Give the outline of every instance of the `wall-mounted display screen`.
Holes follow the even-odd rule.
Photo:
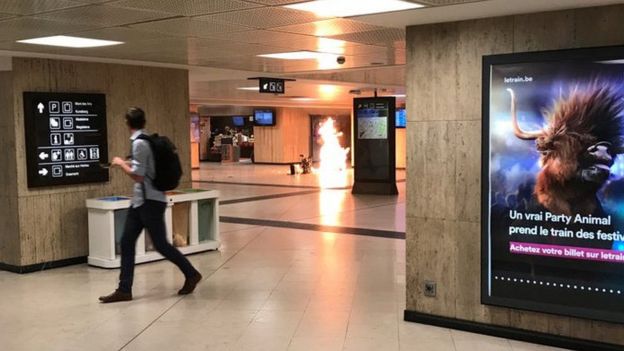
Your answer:
[[[275,126],[276,122],[275,111],[271,109],[260,109],[254,111],[254,124],[257,126]]]
[[[406,110],[403,108],[399,108],[401,109],[397,109],[396,114],[396,128],[406,128],[406,122],[407,124],[406,115]]]
[[[623,323],[624,319],[624,154],[624,47],[491,56],[484,58],[483,104],[482,275],[482,302],[488,304]]]
[[[28,188],[109,181],[109,170],[99,164],[108,162],[106,111],[105,95],[100,94],[41,93],[35,92],[25,92],[23,96],[24,104],[25,132]]]
[[[232,117],[232,122],[235,127],[243,127],[245,124],[245,117],[239,116],[236,116]]]

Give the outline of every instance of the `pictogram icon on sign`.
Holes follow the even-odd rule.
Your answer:
[[[75,153],[74,149],[65,149],[64,152],[64,157],[66,161],[74,161],[75,159]]]
[[[100,157],[99,148],[91,148],[90,151],[90,159],[94,160],[98,160]]]
[[[57,101],[50,101],[49,104],[49,112],[52,113],[60,113],[61,108],[60,107],[60,103]]]
[[[63,175],[63,166],[52,166],[52,176],[55,177],[62,177]]]
[[[62,150],[58,149],[55,149],[51,151],[51,161],[61,161],[63,160],[62,155]]]
[[[85,148],[81,148],[77,149],[77,159],[80,160],[87,160],[88,158],[87,149]]]
[[[64,119],[63,117],[63,129],[69,129],[69,130],[73,129],[74,125],[74,123],[73,118],[69,117],[65,117]]]
[[[75,142],[73,133],[65,133],[63,136],[63,144],[66,145],[74,145]]]
[[[52,133],[50,136],[50,142],[52,146],[62,145],[61,133]]]
[[[62,109],[63,113],[67,113],[69,114],[73,113],[73,103],[71,102],[63,102],[62,105]]]
[[[50,129],[57,130],[61,128],[61,125],[60,118],[56,117],[51,117],[49,121],[49,123]]]

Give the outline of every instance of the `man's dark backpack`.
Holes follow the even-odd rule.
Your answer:
[[[156,175],[152,182],[155,188],[161,191],[167,191],[172,190],[178,187],[183,172],[176,146],[172,143],[170,139],[165,136],[159,136],[157,133],[150,136],[143,134],[136,139],[146,140],[150,145],[155,161],[155,171]]]

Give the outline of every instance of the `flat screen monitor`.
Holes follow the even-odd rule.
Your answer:
[[[406,110],[403,108],[399,109],[397,109],[396,114],[396,128],[406,128]]]
[[[257,126],[275,126],[276,122],[275,111],[271,109],[259,109],[254,111],[254,124]]]
[[[624,84],[624,47],[598,48],[486,56],[483,64],[482,219],[482,302],[486,304],[614,322],[624,323],[624,184]]]
[[[232,117],[232,120],[233,126],[238,127],[242,127],[246,124],[245,123],[244,117],[240,116],[234,116],[236,117]]]

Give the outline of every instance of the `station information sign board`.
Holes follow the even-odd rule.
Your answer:
[[[395,131],[396,97],[372,97],[370,98],[356,98],[353,105],[355,120],[354,126],[355,132],[355,156],[354,175],[355,181],[352,193],[359,194],[384,194],[393,195],[398,193],[396,185],[396,160]]]
[[[30,92],[23,92],[24,104],[25,130],[28,188],[101,182],[109,181],[108,168],[101,165],[108,162],[106,112],[105,94],[50,93]]]

